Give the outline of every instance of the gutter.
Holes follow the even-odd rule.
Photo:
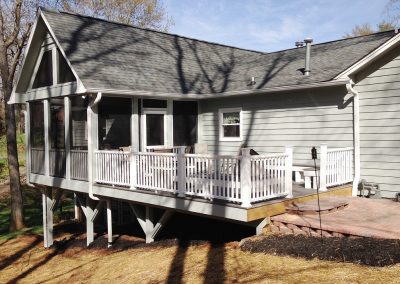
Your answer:
[[[287,91],[302,90],[307,89],[320,88],[334,86],[343,86],[349,83],[349,79],[342,79],[340,80],[334,80],[323,82],[292,85],[274,87],[262,89],[241,90],[237,91],[233,91],[221,93],[198,94],[192,93],[185,94],[179,93],[158,93],[147,91],[122,90],[116,89],[89,88],[85,91],[88,93],[96,93],[100,92],[104,94],[110,95],[121,96],[128,95],[146,97],[157,97],[179,99],[183,100],[186,99],[215,99],[227,97],[272,93]]]
[[[360,132],[359,109],[359,94],[353,87],[355,83],[351,80],[346,86],[349,93],[353,95],[354,107],[353,121],[354,135],[354,177],[352,189],[352,196],[357,196],[358,190],[358,185],[360,181]]]
[[[93,108],[97,106],[97,105],[100,101],[102,97],[102,93],[98,92],[94,101],[90,104],[89,105],[87,109],[88,141],[88,182],[89,186],[88,190],[89,196],[92,200],[99,200],[99,198],[95,197],[93,193],[93,191],[94,175],[93,170],[96,166],[93,153],[94,151],[94,144],[97,144],[92,138],[93,129],[94,125],[92,124],[93,116]]]

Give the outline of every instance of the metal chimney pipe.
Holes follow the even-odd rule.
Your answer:
[[[304,75],[308,76],[308,74],[309,76],[311,71],[310,68],[310,58],[311,48],[311,44],[313,41],[313,39],[311,38],[305,38],[304,41],[306,45],[306,53],[305,64]]]

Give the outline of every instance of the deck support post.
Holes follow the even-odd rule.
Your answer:
[[[137,205],[129,204],[132,211],[136,217],[141,227],[145,234],[146,243],[152,243],[157,236],[163,227],[167,222],[172,215],[173,211],[171,210],[165,210],[163,214],[160,219],[156,222],[154,215],[154,208],[145,205],[143,209]]]
[[[177,168],[178,180],[178,197],[185,197],[185,193],[186,183],[185,179],[186,173],[185,175],[186,169],[186,162],[184,154],[185,154],[185,148],[183,147],[179,147],[178,150],[177,158],[177,162],[178,170]]]
[[[320,147],[320,162],[319,181],[319,190],[322,191],[326,191],[327,189],[326,185],[327,179],[327,152],[328,154],[327,144],[321,144]]]
[[[82,199],[77,195],[79,203],[80,203],[82,210],[84,213],[86,220],[86,228],[87,242],[87,246],[89,246],[94,240],[94,223],[95,221],[102,209],[104,204],[104,201],[100,200],[96,206],[96,201],[95,201],[88,196],[90,195],[85,196],[85,201]]]
[[[287,195],[286,198],[293,198],[292,185],[292,177],[293,157],[293,146],[288,146],[285,148],[285,152],[287,155],[285,162],[285,179],[286,191]]]
[[[43,225],[44,243],[44,247],[47,248],[51,247],[53,244],[53,211],[51,210],[53,202],[52,193],[52,188],[50,187],[46,187],[42,192]]]
[[[107,209],[107,227],[108,239],[108,243],[107,247],[109,248],[112,246],[113,242],[112,222],[112,212],[111,201],[109,200],[106,201]]]
[[[251,207],[251,189],[252,185],[251,182],[251,167],[250,152],[250,148],[242,148],[241,151],[240,173],[241,193],[242,202],[241,206],[247,208]]]
[[[261,235],[263,234],[263,230],[265,227],[266,226],[270,224],[270,218],[269,216],[265,218],[261,220],[261,221],[256,227],[256,235]]]

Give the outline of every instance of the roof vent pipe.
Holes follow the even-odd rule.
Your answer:
[[[307,38],[303,40],[306,45],[306,53],[305,64],[304,75],[308,76],[308,74],[309,76],[311,71],[310,68],[310,58],[311,48],[311,44],[313,41],[313,39],[311,38]]]

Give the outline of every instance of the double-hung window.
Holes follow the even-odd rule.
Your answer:
[[[242,112],[241,108],[231,108],[227,109],[219,109],[220,139],[222,141],[241,141],[242,137],[241,133],[242,129],[241,122],[242,124]]]

